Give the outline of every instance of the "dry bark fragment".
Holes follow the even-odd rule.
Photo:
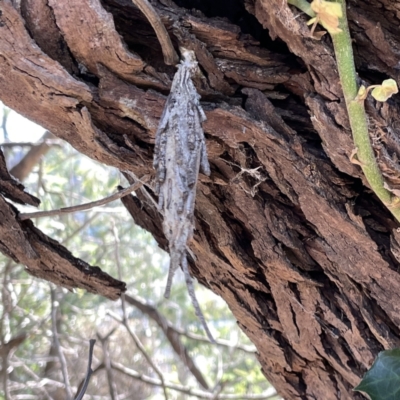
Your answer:
[[[53,11],[59,28],[70,50],[80,64],[80,68],[83,72],[87,70],[93,73],[97,73],[99,65],[103,65],[113,71],[117,71],[126,79],[128,79],[133,75],[142,71],[144,63],[138,56],[128,51],[115,29],[112,16],[104,10],[99,0],[91,0],[83,2],[76,0],[71,0],[66,3],[58,0],[49,0],[49,5]]]

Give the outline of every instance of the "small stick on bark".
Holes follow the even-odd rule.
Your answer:
[[[107,197],[99,200],[83,204],[69,207],[62,208],[55,210],[41,211],[29,213],[19,213],[19,220],[23,221],[24,220],[39,217],[53,216],[76,212],[79,211],[86,211],[93,208],[107,204],[113,201],[125,196],[134,191],[138,189],[151,178],[148,176],[144,176],[140,181],[132,185],[127,188],[122,190]]]
[[[168,65],[175,65],[179,62],[179,58],[173,46],[168,33],[159,16],[153,7],[148,0],[132,0],[133,2],[146,17],[152,26],[156,34],[161,46],[164,58],[164,62]]]

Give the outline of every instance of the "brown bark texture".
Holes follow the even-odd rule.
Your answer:
[[[400,346],[400,235],[398,225],[369,189],[358,167],[349,161],[353,146],[330,39],[312,40],[305,16],[282,0],[151,0],[176,48],[183,46],[195,52],[203,75],[195,81],[207,118],[204,126],[212,176],[200,175],[196,203],[196,231],[190,246],[196,260],[190,260],[191,273],[203,284],[225,299],[244,332],[256,344],[263,372],[285,399],[355,399],[363,396],[352,391],[379,351]],[[176,68],[165,65],[161,48],[151,25],[130,0],[22,0],[17,6],[9,0],[0,0],[0,100],[97,161],[121,169],[128,179],[154,173],[152,166],[155,132]],[[5,199],[36,206],[40,203],[6,172],[4,158],[0,158],[0,251],[25,265],[32,274],[68,287],[80,287],[116,299],[125,285],[72,256],[65,248],[36,229],[31,221],[19,221],[17,209]],[[400,47],[400,3],[387,0],[348,0],[348,15],[359,79],[374,84],[389,76],[399,83]],[[387,181],[394,187],[400,183],[399,95],[384,104],[367,102],[372,141]],[[149,197],[154,195],[149,187],[122,200],[135,222],[152,233],[162,248],[168,247],[161,228],[161,217]]]

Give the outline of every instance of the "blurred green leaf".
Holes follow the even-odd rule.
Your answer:
[[[380,352],[377,358],[369,371],[365,375],[360,383],[354,390],[366,393],[370,396],[371,400],[396,400],[400,399],[400,349],[389,350]]]

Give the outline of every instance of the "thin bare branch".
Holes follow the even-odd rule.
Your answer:
[[[9,274],[14,264],[10,259],[6,264],[3,273],[2,291],[1,289],[2,299],[1,297],[3,308],[0,323],[0,353],[2,361],[2,367],[1,374],[3,382],[4,392],[4,400],[10,400],[11,396],[9,386],[9,376],[7,372],[9,365],[10,352],[23,341],[26,337],[18,336],[5,342],[6,332],[10,333],[9,325],[10,321],[10,314],[14,307],[11,294],[7,284],[9,278]],[[5,327],[7,323],[7,330]]]
[[[141,177],[141,181],[134,184],[125,189],[124,189],[105,198],[95,201],[79,205],[57,209],[58,210],[41,211],[29,213],[20,213],[19,218],[21,221],[24,220],[38,217],[53,216],[76,212],[81,211],[86,211],[109,203],[113,201],[121,198],[138,189],[146,182],[151,178],[148,176]]]
[[[175,352],[180,358],[184,364],[204,389],[209,389],[209,386],[203,375],[190,356],[186,348],[180,339],[180,335],[175,328],[173,328],[171,323],[163,316],[160,313],[155,307],[145,303],[136,297],[127,295],[125,297],[126,302],[137,308],[142,312],[147,315],[153,320],[154,320],[164,333]],[[208,338],[206,342],[209,342]]]
[[[14,264],[13,260],[8,260],[2,272],[3,277],[2,281],[1,290],[1,301],[3,306],[2,313],[0,319],[0,339],[2,347],[5,344],[4,341],[6,334],[6,329],[5,325],[11,311],[13,307],[11,295],[7,285],[10,272]]]
[[[110,335],[116,329],[113,329],[109,334],[104,337],[101,336],[99,332],[97,332],[97,337],[98,337],[100,342],[101,342],[103,353],[103,362],[105,366],[107,377],[109,389],[110,396],[111,400],[117,400],[118,396],[116,387],[113,376],[113,372],[111,367],[111,363],[110,356],[108,348],[108,339]]]
[[[197,397],[201,399],[208,399],[210,400],[215,399],[215,394],[210,392],[201,391],[180,385],[168,382],[163,382],[140,373],[134,370],[127,368],[121,364],[112,362],[112,367],[116,370],[126,375],[145,383],[155,386],[162,387],[164,384],[166,388],[180,392],[188,395]],[[218,400],[271,400],[278,397],[277,392],[272,388],[265,393],[259,394],[221,394],[218,396]]]
[[[95,345],[96,340],[92,339],[89,342],[89,349],[88,364],[87,373],[81,389],[79,393],[76,397],[75,400],[82,400],[83,397],[87,389],[90,379],[90,378],[94,371],[93,371],[91,367],[92,363],[93,355],[94,343]]]
[[[0,143],[0,147],[6,148],[21,147],[34,147],[44,143],[48,145],[49,146],[55,146],[62,147],[62,143],[64,142],[59,139],[43,139],[43,138],[36,142],[6,142]]]
[[[215,387],[217,388],[213,391],[213,400],[217,400],[221,397],[219,397],[224,387],[224,385],[219,384]]]
[[[39,381],[40,382],[32,381],[25,381],[21,383],[17,382],[13,382],[10,388],[10,391],[15,391],[31,389],[35,390],[38,386],[42,387],[46,385],[52,385],[59,388],[64,388],[64,384],[61,382],[56,381],[48,378],[44,378]],[[23,394],[19,394],[21,395],[13,395],[13,400],[19,396],[19,398],[22,398]],[[37,396],[35,396],[35,399],[37,399]]]
[[[96,374],[100,371],[105,368],[105,366],[103,362],[100,364],[94,369],[91,368],[93,352],[94,345],[96,341],[96,340],[92,339],[88,342],[90,342],[89,357],[87,373],[83,381],[82,380],[78,386],[78,391],[77,389],[78,394],[76,398],[73,400],[81,400],[88,387],[89,381],[92,376]],[[84,391],[82,391],[83,389],[84,387]]]
[[[221,339],[215,340],[215,344],[232,349],[236,350],[240,350],[244,352],[252,354],[256,353],[256,347],[251,345],[237,344],[233,344],[227,340]],[[207,343],[213,344],[208,337],[189,332],[171,325],[171,329],[175,331],[180,335],[184,336],[190,339]]]
[[[60,242],[65,246],[66,246],[70,240],[74,238],[75,237],[89,225],[97,218],[99,214],[96,213],[92,215],[82,224],[81,223],[77,229],[76,229],[64,239]],[[93,264],[96,265],[97,261]]]
[[[179,58],[173,46],[168,33],[159,16],[153,7],[148,0],[132,0],[133,2],[146,17],[150,23],[154,30],[160,43],[162,50],[164,58],[164,62],[168,65],[175,65],[179,62]]]
[[[138,337],[129,325],[126,310],[125,296],[122,293],[121,298],[121,305],[123,316],[122,321],[118,316],[111,312],[109,312],[109,315],[124,326],[128,332],[135,344],[138,349],[142,354],[148,363],[155,372],[163,385],[164,379],[163,375],[161,371],[152,360],[150,356],[145,349]],[[118,231],[114,223],[113,232],[115,240],[116,263],[118,270],[118,275],[122,280],[122,271],[120,259],[119,248],[119,244],[120,242],[118,234]],[[168,400],[168,394],[164,385],[163,388],[165,400]]]
[[[57,322],[56,324],[57,317],[57,313],[58,305],[56,301],[55,291],[52,287],[50,290],[51,296],[51,315],[53,336],[54,344],[60,361],[61,367],[66,393],[67,400],[71,400],[73,397],[69,379],[67,364],[65,357],[60,344],[57,329]]]
[[[150,356],[147,352],[143,345],[135,333],[130,327],[125,314],[123,320],[118,316],[109,310],[108,309],[108,314],[117,321],[121,323],[125,328],[131,337],[139,351],[143,355],[147,362],[154,371],[159,378],[160,386],[163,387],[165,400],[168,400],[168,395],[166,391],[166,387],[164,384],[164,378],[160,370],[152,360]],[[121,298],[122,300],[123,296],[122,294]]]
[[[22,332],[12,338],[8,341],[0,345],[0,356],[3,357],[8,356],[9,353],[14,350],[24,341],[25,341],[28,336],[27,332]]]
[[[24,361],[22,364],[21,362],[21,367],[24,369],[27,374],[31,376],[34,380],[38,382],[38,385],[37,390],[38,390],[44,393],[45,397],[49,400],[54,400],[50,395],[45,387],[45,386],[40,385],[40,381],[41,381],[40,377],[33,372],[26,364]]]
[[[3,357],[2,358],[2,370],[3,384],[4,390],[5,400],[9,400],[11,399],[9,386],[8,383],[8,376],[7,371],[9,366],[8,364],[9,360],[9,356],[8,354]]]
[[[163,316],[160,313],[155,307],[145,302],[141,299],[132,295],[125,294],[125,298],[126,302],[135,307],[155,321],[164,332],[168,339],[172,343],[171,339],[174,333],[181,336],[184,336],[190,339],[206,343],[213,344],[208,337],[192,333],[179,328],[175,326]],[[254,345],[235,344],[223,339],[217,339],[214,344],[234,350],[239,350],[251,354],[257,353]],[[174,343],[176,339],[172,339]],[[184,354],[183,357],[187,357]]]

